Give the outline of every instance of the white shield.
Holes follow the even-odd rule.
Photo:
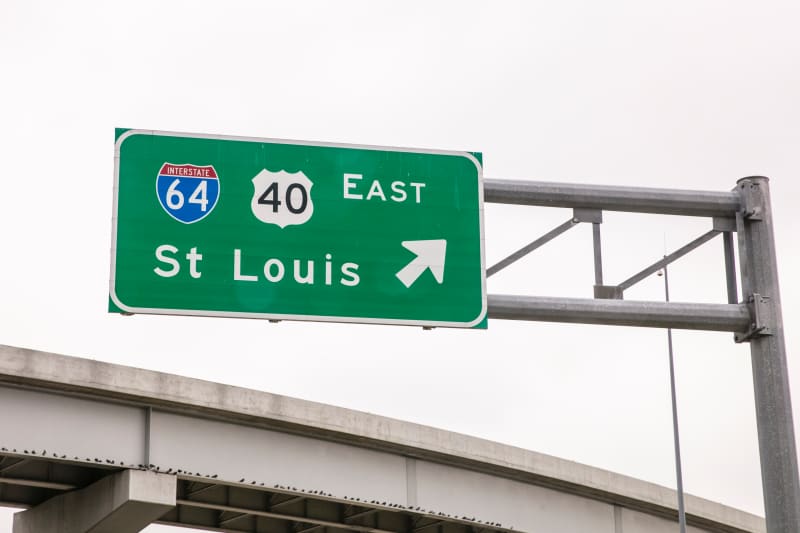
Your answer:
[[[285,171],[273,172],[263,169],[252,180],[254,187],[254,194],[250,204],[254,216],[264,223],[275,224],[282,228],[291,225],[298,225],[307,222],[313,214],[313,204],[311,195],[312,181],[300,171],[291,173]]]

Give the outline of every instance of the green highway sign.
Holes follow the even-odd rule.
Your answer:
[[[404,149],[136,130],[117,130],[109,311],[116,312],[351,322],[453,327],[485,327],[486,305],[483,223],[483,191],[480,155],[464,152]]]

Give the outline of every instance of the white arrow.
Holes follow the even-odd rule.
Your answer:
[[[397,278],[408,288],[417,280],[426,269],[429,269],[438,283],[442,284],[444,275],[445,259],[445,254],[447,241],[443,239],[428,240],[402,241],[401,245],[413,253],[417,256],[407,265],[396,274]]]

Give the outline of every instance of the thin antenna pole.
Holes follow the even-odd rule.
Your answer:
[[[680,533],[686,533],[686,518],[685,511],[681,461],[676,394],[676,382],[675,377],[672,333],[672,329],[668,327],[667,332],[669,359],[670,385],[671,395],[674,445],[678,502],[678,513]],[[667,265],[663,268],[666,303],[670,301]]]

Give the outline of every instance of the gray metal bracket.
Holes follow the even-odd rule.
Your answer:
[[[768,296],[765,296],[755,293],[748,298],[747,304],[752,321],[750,327],[745,333],[734,333],[734,340],[738,343],[747,342],[755,338],[765,336],[772,335],[775,328],[775,317],[773,307]]]
[[[736,232],[737,228],[736,217],[712,217],[712,226],[714,230],[722,232]]]
[[[610,299],[623,300],[623,291],[622,287],[615,285],[594,285],[594,298],[599,299]]]
[[[573,208],[573,219],[575,222],[596,223],[598,224],[603,222],[603,214],[602,210],[597,209],[583,208]]]
[[[765,211],[765,199],[762,191],[758,184],[748,180],[744,180],[738,185],[739,189],[741,201],[741,213],[743,218],[755,221],[763,220],[763,215]]]

